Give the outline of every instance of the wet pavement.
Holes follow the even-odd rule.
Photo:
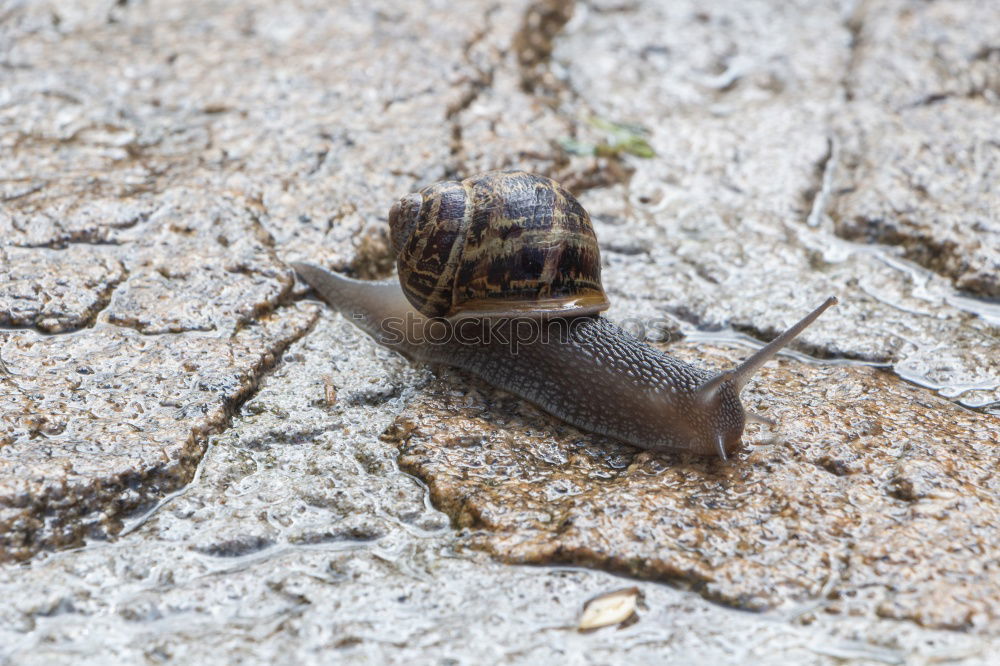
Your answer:
[[[991,2],[722,3],[566,2],[361,4],[177,2],[17,3],[0,11],[0,588],[10,602],[0,610],[0,663],[327,660],[474,663],[715,661],[720,663],[993,661],[998,658],[996,450],[1000,440],[1000,202],[997,198],[1000,16]],[[297,287],[286,262],[306,259],[367,279],[391,274],[385,216],[395,198],[436,180],[509,166],[550,174],[576,193],[595,219],[613,320],[642,329],[669,353],[718,369],[736,362],[831,294],[841,301],[751,383],[744,402],[779,421],[776,428],[749,427],[744,451],[728,464],[643,453],[578,431],[461,373],[416,366],[376,346]],[[635,625],[576,632],[587,599],[635,584],[646,600]]]

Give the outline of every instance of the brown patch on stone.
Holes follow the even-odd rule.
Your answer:
[[[528,6],[523,16],[521,29],[513,36],[512,47],[516,55],[522,78],[521,84],[524,91],[541,95],[554,88],[562,88],[547,66],[554,47],[554,41],[572,17],[575,9],[575,0],[537,0]]]
[[[466,543],[510,563],[571,564],[602,568],[646,579],[684,581],[710,599],[755,611],[817,598],[829,612],[868,613],[911,619],[927,627],[1000,630],[1000,585],[993,569],[1000,542],[1000,511],[995,474],[1000,419],[968,412],[870,368],[804,365],[786,362],[766,367],[745,400],[746,407],[780,421],[775,441],[767,446],[749,446],[731,463],[641,452],[574,429],[503,393],[475,384],[440,382],[431,385],[400,417],[388,436],[399,442],[401,467],[428,482],[434,502],[465,532]],[[715,365],[729,366],[740,354],[710,357]],[[759,442],[765,435],[753,426],[744,441]]]
[[[388,230],[385,225],[380,225],[369,228],[362,232],[357,244],[355,259],[350,265],[350,274],[358,279],[383,279],[391,274],[395,265],[395,260],[390,247]]]

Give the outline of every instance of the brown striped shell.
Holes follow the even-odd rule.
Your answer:
[[[572,316],[597,313],[609,307],[600,279],[599,249],[588,213],[568,191],[549,178],[520,171],[490,171],[463,180],[439,182],[402,198],[390,210],[389,219],[392,248],[396,256],[400,282],[407,299],[420,312],[431,317]]]

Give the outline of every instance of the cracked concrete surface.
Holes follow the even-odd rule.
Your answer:
[[[901,663],[905,659],[956,659],[977,655],[985,664],[997,650],[971,633],[924,630],[909,622],[829,615],[811,603],[764,615],[735,611],[666,585],[638,581],[648,607],[631,627],[580,634],[575,625],[583,601],[599,593],[637,583],[604,572],[573,567],[527,567],[498,564],[481,553],[460,550],[446,516],[431,507],[424,486],[397,468],[395,446],[378,439],[405,405],[419,398],[433,375],[374,345],[345,320],[326,311],[311,334],[291,346],[280,365],[225,432],[214,437],[194,481],[155,510],[130,521],[122,537],[73,551],[42,555],[28,566],[0,568],[0,593],[12,601],[0,606],[0,645],[11,663],[95,663],[177,660],[210,663],[293,661],[297,663],[436,663],[446,658],[458,663],[609,663],[626,657],[636,664],[689,663],[709,658],[726,663],[843,663],[844,659],[876,663]],[[335,384],[338,398],[330,404],[323,386]]]
[[[28,563],[0,565],[0,590],[18,602],[0,610],[0,662],[207,660],[387,661],[451,659],[458,663],[564,661],[823,663],[995,659],[995,492],[987,470],[995,466],[1000,393],[997,288],[996,114],[1000,16],[991,2],[664,3],[546,0],[497,3],[172,2],[15,3],[0,10],[0,558]],[[690,338],[670,351],[721,365],[774,334],[832,292],[841,299],[752,390],[752,401],[784,416],[780,431],[750,434],[755,444],[729,469],[650,457],[574,431],[456,373],[437,379],[361,339],[342,319],[304,302],[283,261],[307,259],[368,279],[391,273],[384,215],[393,199],[435,180],[508,165],[547,173],[577,192],[595,220],[614,320],[647,324],[659,338]],[[491,561],[471,544],[509,560],[605,566],[674,583],[640,583],[651,608],[630,628],[579,636],[571,628],[584,599],[629,583],[594,570],[512,567]],[[625,512],[635,519],[579,527],[571,545],[554,554],[537,512],[511,479],[490,477],[520,455],[523,473],[561,476],[534,489],[568,512]],[[747,516],[779,513],[802,547],[780,561],[735,556],[761,529]],[[656,157],[565,150],[605,142],[609,121],[643,126]],[[652,525],[651,503],[666,479],[676,479],[672,526]],[[738,523],[730,534],[711,534],[711,505]],[[756,615],[729,611],[684,588],[742,607],[775,609]],[[668,542],[653,554],[641,549],[640,532]],[[396,468],[396,450],[432,490]],[[696,555],[682,552],[690,535],[704,535]],[[748,477],[761,481],[764,491],[743,497]],[[836,542],[830,513],[847,515]],[[614,486],[631,473],[645,489]],[[829,538],[834,557],[815,556]],[[823,490],[798,492],[812,478]]]
[[[230,337],[182,335],[183,341],[169,336],[148,337],[126,328],[99,327],[69,336],[46,337],[30,331],[4,334],[2,349],[4,373],[0,396],[3,438],[0,442],[0,554],[3,560],[26,560],[40,549],[81,545],[85,537],[100,538],[116,534],[125,516],[187,483],[203,452],[207,435],[225,428],[234,409],[253,391],[259,378],[273,365],[285,346],[305,333],[316,316],[315,308],[304,304],[268,315]]]
[[[843,173],[836,186],[839,193],[833,214],[837,233],[849,239],[899,246],[904,257],[951,280],[958,289],[992,299],[1000,298],[1000,230],[997,223],[1000,198],[994,186],[1000,169],[1000,147],[995,136],[996,105],[1000,94],[1000,28],[993,19],[997,9],[988,2],[943,2],[925,6],[894,2],[861,4],[856,15],[855,58],[845,80],[845,92],[852,103],[836,129],[844,144]]]

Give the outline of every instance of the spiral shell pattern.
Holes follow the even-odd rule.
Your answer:
[[[400,282],[408,300],[420,312],[431,317],[567,316],[598,313],[609,306],[600,281],[600,253],[588,213],[570,193],[551,179],[521,171],[490,171],[459,181],[439,182],[403,198],[392,207],[389,218],[391,240],[396,257]]]

